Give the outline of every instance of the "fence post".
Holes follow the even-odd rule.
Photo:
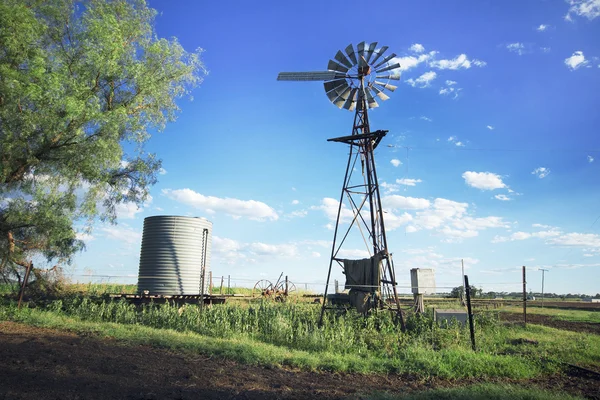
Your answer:
[[[209,295],[212,295],[213,289],[213,278],[212,271],[209,271]]]
[[[222,296],[223,292],[223,288],[224,278],[222,275],[220,286],[220,293]]]
[[[527,302],[526,281],[526,268],[524,265],[522,268],[523,292],[523,311],[524,325],[526,328],[527,320]]]
[[[33,261],[32,263],[31,260],[26,269],[26,271],[22,285],[19,296],[18,305],[18,310],[22,309],[21,308],[24,292],[31,270],[33,267]]]
[[[288,277],[286,274],[285,279],[285,296],[289,295],[288,294]]]
[[[230,275],[228,275],[228,281],[227,294],[230,294]]]
[[[467,304],[467,308],[469,321],[470,334],[473,352],[474,351],[476,350],[476,345],[474,331],[474,327],[472,310],[471,303],[470,292],[470,288],[468,278],[468,276],[464,274],[465,290]]]

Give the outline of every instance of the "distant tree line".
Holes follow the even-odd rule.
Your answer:
[[[478,289],[474,286],[470,286],[470,296],[473,298],[483,298],[492,299],[501,297],[502,298],[521,298],[523,294],[520,292],[503,292],[495,291],[483,292],[482,289]],[[594,296],[583,294],[569,294],[544,293],[543,297],[547,299],[558,299],[562,300],[569,299],[600,299],[600,293],[598,293]],[[463,286],[459,286],[452,289],[452,291],[445,297],[452,298],[461,298],[464,292]],[[541,298],[542,296],[541,292],[536,292],[530,291],[527,296]]]

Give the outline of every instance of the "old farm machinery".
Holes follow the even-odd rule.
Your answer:
[[[283,277],[283,271],[274,285],[271,281],[265,279],[257,281],[253,288],[252,295],[254,297],[259,297],[267,299],[271,299],[277,301],[284,301],[288,295],[296,291],[296,286],[290,281],[289,281],[287,276]]]

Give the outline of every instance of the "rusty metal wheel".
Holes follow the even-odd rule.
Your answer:
[[[262,279],[264,280],[259,280],[255,285],[253,289],[252,294],[253,297],[266,296],[270,296],[274,291],[273,284],[268,280],[266,280]]]

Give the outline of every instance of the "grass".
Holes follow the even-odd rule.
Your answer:
[[[558,320],[561,320],[575,322],[600,323],[600,311],[566,310],[567,309],[548,308],[532,307],[528,307],[527,312],[529,314],[534,314],[550,316]],[[499,311],[522,313],[523,311],[521,307],[506,306]]]
[[[445,378],[499,376],[527,378],[535,375],[540,372],[540,367],[534,368],[525,360],[508,356],[493,356],[467,352],[457,349],[435,352],[423,346],[407,346],[392,357],[385,357],[375,354],[340,353],[333,351],[308,351],[289,348],[255,340],[243,335],[226,338],[220,338],[202,335],[188,331],[182,332],[170,329],[160,329],[132,324],[122,324],[106,322],[92,322],[47,311],[32,309],[25,309],[20,313],[14,313],[8,317],[6,312],[0,317],[37,326],[73,331],[79,333],[115,338],[127,344],[146,345],[194,353],[199,353],[231,359],[247,364],[273,366],[286,366],[308,370],[367,373],[408,373],[423,376],[433,375]]]
[[[435,376],[447,378],[487,377],[528,378],[557,371],[562,361],[592,368],[600,367],[600,337],[539,326],[509,327],[497,322],[492,315],[480,315],[476,322],[477,353],[471,350],[468,330],[456,325],[443,330],[434,324],[429,315],[408,317],[409,333],[401,334],[387,312],[377,313],[365,319],[353,312],[337,315],[329,312],[322,327],[317,326],[319,307],[309,304],[284,304],[264,303],[243,306],[229,305],[208,307],[201,311],[197,306],[149,305],[138,308],[125,302],[95,302],[87,297],[54,302],[45,308],[16,310],[14,304],[0,305],[0,319],[80,332],[91,332],[136,344],[145,344],[230,358],[246,363],[268,365],[285,365],[310,370],[369,373],[409,373],[424,377]]]
[[[368,398],[375,400],[572,400],[583,399],[580,397],[574,397],[565,393],[557,392],[551,392],[534,388],[525,388],[513,385],[505,384],[480,384],[464,387],[446,388],[436,389],[403,395],[375,394]]]

